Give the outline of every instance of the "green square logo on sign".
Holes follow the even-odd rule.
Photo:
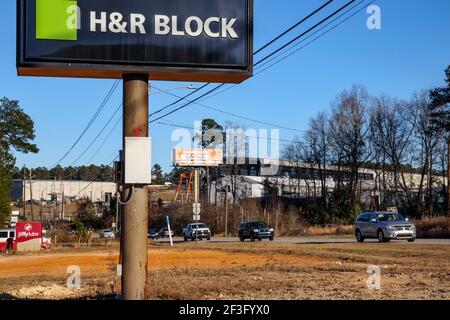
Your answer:
[[[45,40],[66,40],[73,41],[77,40],[77,31],[79,12],[76,0],[36,0],[36,39]]]

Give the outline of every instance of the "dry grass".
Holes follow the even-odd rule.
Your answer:
[[[171,249],[165,244],[153,245],[149,248],[149,283],[148,290],[150,299],[229,299],[233,300],[250,299],[409,299],[450,299],[450,248],[444,245],[379,244],[375,243],[355,244],[308,244],[248,243],[182,243]],[[114,276],[114,265],[117,261],[117,250],[86,249],[9,257],[0,260],[0,297],[9,298],[17,297],[50,299],[73,298],[91,298],[96,299],[111,298],[120,291],[120,279]],[[82,275],[82,290],[75,295],[65,289],[66,267],[70,264],[80,264]],[[382,273],[382,291],[372,291],[366,288],[367,267],[374,264],[380,266]]]
[[[427,217],[420,220],[414,222],[417,228],[417,234],[418,238],[450,238],[450,217]]]
[[[354,236],[354,225],[332,225],[322,226],[316,225],[318,226],[301,226],[285,232],[282,236]]]

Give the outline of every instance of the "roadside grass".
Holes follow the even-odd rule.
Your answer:
[[[189,244],[185,247],[192,249],[217,250],[230,251],[234,253],[261,254],[280,254],[285,255],[315,257],[329,259],[333,261],[347,261],[365,263],[403,264],[412,262],[423,265],[430,263],[437,263],[441,265],[445,268],[450,268],[450,251],[447,246],[431,245],[422,245],[418,246],[406,244],[396,244],[392,243],[382,244],[377,243],[349,244],[299,244],[291,245],[287,244],[265,243],[254,243],[232,244],[224,243],[216,244],[213,243],[209,244],[200,244],[196,246]]]
[[[319,225],[312,225],[310,226],[298,226],[288,231],[281,233],[280,236],[317,236],[338,237],[348,237],[354,235],[354,225],[327,225],[323,226]]]
[[[150,265],[148,289],[150,299],[190,300],[207,299],[215,300],[270,299],[288,300],[293,299],[446,299],[450,298],[450,251],[448,246],[428,245],[414,245],[399,243],[380,244],[376,243],[308,244],[256,243],[182,243],[171,249],[167,244],[152,244],[149,248],[149,257]],[[103,251],[95,248],[83,249],[74,250],[79,254],[86,254],[84,261],[89,261],[89,265],[95,261],[104,261],[93,273],[82,268],[82,282],[83,290],[76,296],[68,295],[64,288],[67,276],[64,268],[60,270],[48,270],[40,275],[24,275],[10,278],[0,279],[0,293],[10,294],[14,297],[47,298],[79,298],[98,299],[109,298],[120,292],[120,278],[115,276],[113,265],[116,261],[116,251],[112,251],[110,255],[105,256]],[[381,291],[369,291],[366,285],[368,265],[380,265],[383,277]],[[62,257],[54,257],[50,254],[48,259],[58,259],[59,264],[73,264],[72,257],[63,258],[64,252],[60,252]]]
[[[415,223],[417,230],[417,238],[450,238],[450,217],[425,217],[420,220],[416,221],[412,221]]]

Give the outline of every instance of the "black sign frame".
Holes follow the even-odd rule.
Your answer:
[[[83,63],[67,61],[63,62],[57,60],[53,61],[38,59],[32,59],[26,58],[26,31],[25,5],[27,1],[36,1],[34,0],[17,0],[17,71],[19,76],[71,77],[76,78],[91,78],[122,79],[124,74],[135,73],[141,73],[148,74],[150,80],[176,81],[203,82],[236,83],[241,83],[253,75],[253,16],[254,0],[242,0],[245,4],[247,12],[246,38],[247,42],[246,58],[247,64],[243,67],[237,68],[228,66],[224,67],[217,65],[212,66],[207,64],[201,65],[156,65],[149,62],[145,65],[133,63],[133,61],[125,63],[103,63],[93,62]],[[228,0],[213,0],[226,2]]]

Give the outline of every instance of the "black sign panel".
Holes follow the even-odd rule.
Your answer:
[[[222,82],[240,83],[252,75],[253,0],[18,0],[18,75],[111,78],[122,78],[124,73],[149,73],[150,79],[161,80]]]

